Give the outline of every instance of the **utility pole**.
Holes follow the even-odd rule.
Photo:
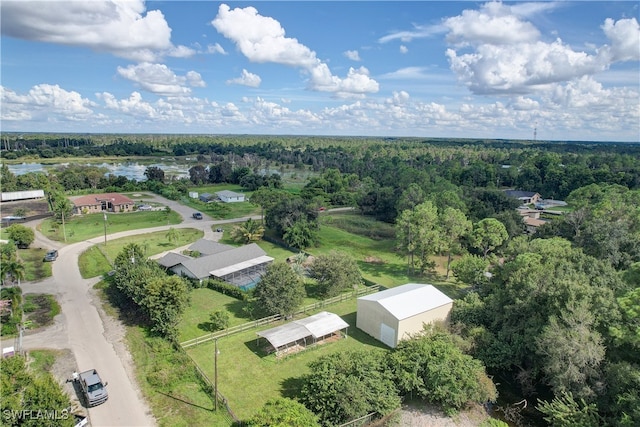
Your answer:
[[[217,413],[218,407],[218,369],[217,365],[218,357],[218,340],[216,337],[215,341],[214,360],[214,400],[215,410]]]
[[[104,244],[106,247],[107,243],[107,217],[106,213],[107,212],[103,213],[104,217]]]
[[[63,231],[64,241],[66,244],[67,240],[66,233],[65,222],[64,207],[63,207],[61,212],[62,216],[62,223]]]

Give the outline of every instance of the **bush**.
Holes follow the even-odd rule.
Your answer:
[[[239,300],[244,301],[248,300],[249,294],[236,286],[227,283],[219,280],[211,279],[205,280],[206,287],[210,289]]]

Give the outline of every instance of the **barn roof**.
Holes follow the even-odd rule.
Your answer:
[[[263,331],[257,333],[257,335],[268,340],[273,347],[277,349],[283,346],[307,337],[320,338],[346,328],[349,326],[344,320],[334,313],[325,312],[321,312],[303,319],[293,321],[283,325]]]
[[[361,297],[357,300],[377,302],[398,320],[402,320],[450,303],[454,301],[432,285],[410,283],[373,294]]]

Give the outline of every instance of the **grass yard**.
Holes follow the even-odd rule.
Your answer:
[[[118,213],[107,213],[107,234],[111,234],[124,231],[148,228],[165,225],[177,224],[182,221],[181,216],[177,212],[153,211],[148,211],[144,212]],[[74,243],[104,235],[105,231],[104,226],[104,218],[102,212],[97,214],[77,215],[67,220],[65,226],[67,239],[67,243]],[[63,226],[50,218],[45,220],[40,224],[39,229],[45,236],[52,240],[59,241],[64,241]]]
[[[220,392],[227,400],[230,407],[238,418],[245,420],[262,407],[267,400],[279,397],[295,397],[298,393],[300,386],[299,378],[309,372],[308,364],[319,357],[328,354],[352,350],[385,351],[387,347],[355,328],[356,299],[327,307],[328,311],[338,314],[350,325],[348,329],[348,338],[314,347],[301,353],[278,359],[272,354],[267,355],[264,351],[265,339],[257,340],[256,329],[218,339],[218,387]],[[188,349],[187,351],[206,374],[210,380],[214,382],[214,341]],[[267,329],[280,325],[274,324],[260,329]]]
[[[245,303],[234,298],[222,294],[207,288],[201,288],[195,289],[190,293],[190,302],[189,306],[186,310],[179,325],[179,331],[178,340],[181,342],[207,334],[206,324],[209,320],[210,313],[220,310],[226,310],[229,315],[229,326],[233,326],[245,323],[251,320],[243,310]]]
[[[19,259],[23,261],[25,269],[25,281],[36,281],[52,276],[52,263],[43,261],[44,256],[48,250],[48,248],[30,248],[28,249],[18,249],[17,254]]]
[[[200,230],[191,228],[185,229],[180,228],[175,241],[170,241],[167,237],[167,231],[163,231],[132,236],[125,237],[108,241],[106,248],[102,242],[93,246],[79,256],[79,266],[81,274],[83,278],[89,278],[102,275],[113,269],[113,262],[124,246],[133,243],[138,244],[143,250],[148,257],[192,243],[204,236],[204,232]]]
[[[181,199],[181,203],[189,206],[196,210],[205,213],[215,219],[222,219],[239,218],[259,214],[260,208],[252,204],[248,201],[252,192],[246,192],[238,184],[217,184],[215,185],[206,185],[190,188],[190,191],[196,192],[200,195],[207,193],[215,195],[215,193],[225,190],[245,194],[245,202],[227,203],[217,202],[207,203],[203,202],[198,199],[186,198]]]

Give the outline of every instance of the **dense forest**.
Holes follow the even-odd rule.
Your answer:
[[[450,267],[456,279],[468,286],[465,296],[455,302],[451,328],[464,352],[483,362],[497,382],[508,383],[523,396],[539,402],[537,408],[552,425],[601,425],[632,426],[640,424],[640,160],[640,144],[468,140],[244,136],[34,136],[2,135],[2,158],[10,161],[87,156],[169,156],[194,158],[188,179],[167,181],[161,168],[148,168],[144,183],[106,174],[100,168],[70,164],[56,169],[48,177],[39,172],[15,176],[2,163],[2,191],[45,188],[55,213],[63,194],[73,191],[93,190],[115,191],[150,190],[172,199],[185,197],[190,187],[207,183],[235,183],[252,192],[251,201],[265,209],[266,226],[294,247],[302,249],[313,246],[317,237],[318,207],[354,206],[363,214],[395,225],[399,253],[406,255],[409,265],[421,272],[429,269],[429,254],[453,254],[456,259]],[[527,233],[517,208],[520,202],[504,193],[507,188],[539,193],[545,199],[565,200],[569,208],[533,233]],[[273,171],[286,166],[316,172],[298,193],[286,192],[280,174]]]

